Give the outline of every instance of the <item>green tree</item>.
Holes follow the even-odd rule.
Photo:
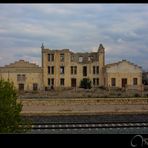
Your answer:
[[[1,79],[0,82],[0,133],[13,133],[24,132],[25,130],[24,125],[28,122],[24,123],[26,122],[21,118],[20,113],[22,109],[22,104],[18,102],[17,101],[17,91],[16,91],[12,82],[6,81]],[[21,125],[23,126],[20,126]]]
[[[88,89],[92,88],[91,84],[91,80],[87,78],[83,78],[85,79],[81,80],[80,85],[81,88]]]

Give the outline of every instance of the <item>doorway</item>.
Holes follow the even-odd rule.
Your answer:
[[[71,81],[71,87],[76,87],[76,78],[72,78]]]
[[[19,84],[19,91],[24,91],[24,84],[20,83],[22,84]]]
[[[122,81],[122,87],[125,87],[127,84],[127,78],[123,78]]]

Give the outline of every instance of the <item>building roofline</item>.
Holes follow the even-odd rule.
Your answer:
[[[106,64],[104,68],[108,68],[112,66],[117,65],[123,62],[126,62],[139,68],[142,69],[142,67],[129,61],[125,59],[124,60],[113,63],[109,64]]]

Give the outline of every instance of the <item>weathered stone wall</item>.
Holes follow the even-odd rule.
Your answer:
[[[112,86],[111,82],[111,78],[115,78],[116,80],[116,87],[120,87],[121,89],[122,85],[122,79],[125,78],[127,79],[127,85],[129,86],[133,86],[133,78],[137,78],[138,82],[137,83],[137,89],[141,90],[142,84],[142,70],[137,66],[130,64],[126,61],[122,61],[117,64],[113,64],[112,66],[106,68],[105,74],[106,82],[105,86]]]
[[[78,61],[71,61],[71,52],[68,50],[58,50],[42,49],[42,58],[43,72],[44,86],[47,87],[48,87],[48,78],[54,78],[54,87],[71,87],[71,78],[76,78],[77,83],[76,84],[77,87],[81,86],[80,85],[80,81],[84,78],[89,78],[92,82],[93,80],[93,78],[99,78],[100,82],[100,86],[104,85],[104,77],[102,69],[104,66],[105,60],[104,53],[105,55],[104,51],[102,52],[97,52],[95,53],[97,57],[98,55],[98,61],[95,60],[91,62],[82,62],[82,63]],[[48,66],[54,66],[54,74],[48,74]],[[77,66],[77,74],[71,74],[71,66]],[[93,74],[93,66],[99,66],[99,74]],[[54,54],[54,61],[48,61],[48,54]],[[87,77],[83,76],[83,66],[87,66]],[[63,86],[60,85],[60,78],[64,78],[65,80],[65,85]],[[60,66],[64,66],[64,74],[60,74]],[[62,63],[60,60],[60,54],[63,53],[64,55],[64,60]],[[85,53],[82,54],[85,55]],[[75,54],[77,54],[76,52]],[[86,54],[88,54],[87,52]]]

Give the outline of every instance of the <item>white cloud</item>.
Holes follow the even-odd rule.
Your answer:
[[[9,57],[9,61],[17,58],[19,58],[15,56],[21,55],[21,59],[23,54],[28,57],[23,57],[32,60],[39,60],[41,43],[44,42],[45,46],[51,48],[69,48],[73,51],[97,51],[99,44],[102,43],[106,49],[106,55],[111,61],[122,57],[125,58],[133,58],[136,60],[137,57],[143,59],[144,62],[140,61],[144,67],[147,59],[144,55],[148,54],[147,46],[148,40],[148,19],[147,21],[148,13],[148,5],[142,5],[115,4],[117,5],[111,4],[28,4],[6,5],[1,4],[0,7],[0,42],[1,46],[0,53],[3,58]],[[0,65],[5,62],[1,60]]]

